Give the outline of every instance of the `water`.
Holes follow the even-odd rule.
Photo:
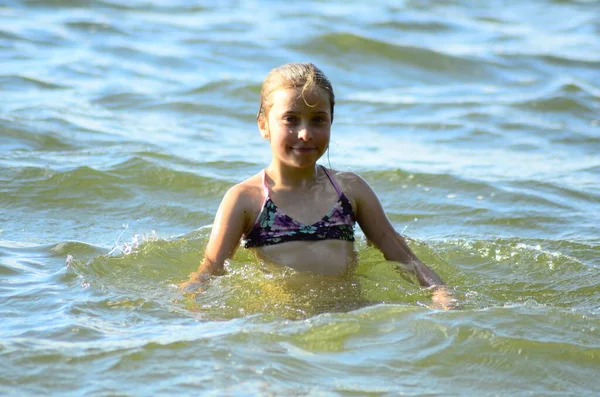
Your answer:
[[[1,0],[0,13],[0,395],[307,395],[311,396],[398,395],[595,395],[600,393],[600,155],[600,5],[597,1],[463,2],[433,1],[314,1],[290,4],[265,0],[218,2]],[[314,61],[332,80],[338,98],[329,159],[322,160],[334,168],[359,172],[375,189],[396,229],[406,234],[414,251],[454,287],[463,309],[449,313],[428,309],[429,295],[406,280],[358,235],[359,266],[354,275],[341,280],[275,269],[264,273],[253,256],[241,249],[229,265],[229,274],[218,279],[198,299],[184,299],[175,288],[200,262],[218,203],[228,187],[265,167],[271,157],[254,124],[261,81],[271,68],[289,61]]]

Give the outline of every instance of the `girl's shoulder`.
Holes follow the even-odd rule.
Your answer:
[[[330,174],[335,180],[339,186],[341,191],[349,198],[352,203],[356,205],[360,202],[370,202],[373,194],[372,188],[369,185],[359,174],[349,171],[328,170]]]
[[[366,183],[364,179],[361,176],[354,172],[348,171],[342,171],[338,170],[328,169],[329,174],[333,177],[340,187],[342,191],[350,190],[351,191],[362,188]]]
[[[264,189],[263,185],[262,172],[256,174],[241,182],[232,186],[225,195],[229,196],[239,204],[243,204],[245,203],[251,206],[257,201],[262,201],[264,198]]]
[[[341,171],[328,169],[330,175],[336,182],[341,190],[355,207],[359,201],[362,201],[362,197],[371,189],[368,184],[361,176],[354,172],[350,171]]]

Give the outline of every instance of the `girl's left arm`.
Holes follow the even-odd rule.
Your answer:
[[[394,228],[386,214],[378,198],[366,181],[354,173],[350,184],[355,204],[355,211],[356,219],[368,240],[376,246],[382,253],[386,260],[399,262],[403,264],[405,269],[414,274],[417,280],[421,286],[431,288],[433,292],[433,302],[445,309],[451,308],[455,301],[442,279],[429,267],[421,261],[411,250],[404,239]]]

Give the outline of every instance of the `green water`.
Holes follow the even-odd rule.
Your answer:
[[[169,395],[384,396],[457,396],[474,395],[593,396],[600,393],[600,153],[600,4],[596,1],[468,1],[282,2],[266,1],[208,2],[141,0],[124,3],[108,0],[71,1],[3,0],[0,13],[0,395],[123,396]],[[353,275],[334,278],[263,267],[249,252],[239,249],[227,272],[195,299],[182,297],[176,288],[200,262],[216,209],[227,188],[266,167],[271,156],[254,123],[261,81],[270,69],[288,61],[314,61],[332,79],[337,99],[328,166],[360,173],[376,191],[396,229],[406,235],[413,250],[453,287],[462,309],[448,313],[430,309],[430,295],[409,282],[357,233],[359,264]]]

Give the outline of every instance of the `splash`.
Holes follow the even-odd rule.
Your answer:
[[[124,229],[121,233],[117,238],[112,249],[107,253],[107,256],[111,256],[128,255],[133,254],[139,252],[140,246],[144,243],[152,241],[158,241],[159,239],[157,235],[155,230],[153,230],[147,234],[136,234],[132,237],[131,241],[127,242],[121,240],[126,231],[128,230],[129,226],[128,224],[123,224]]]

